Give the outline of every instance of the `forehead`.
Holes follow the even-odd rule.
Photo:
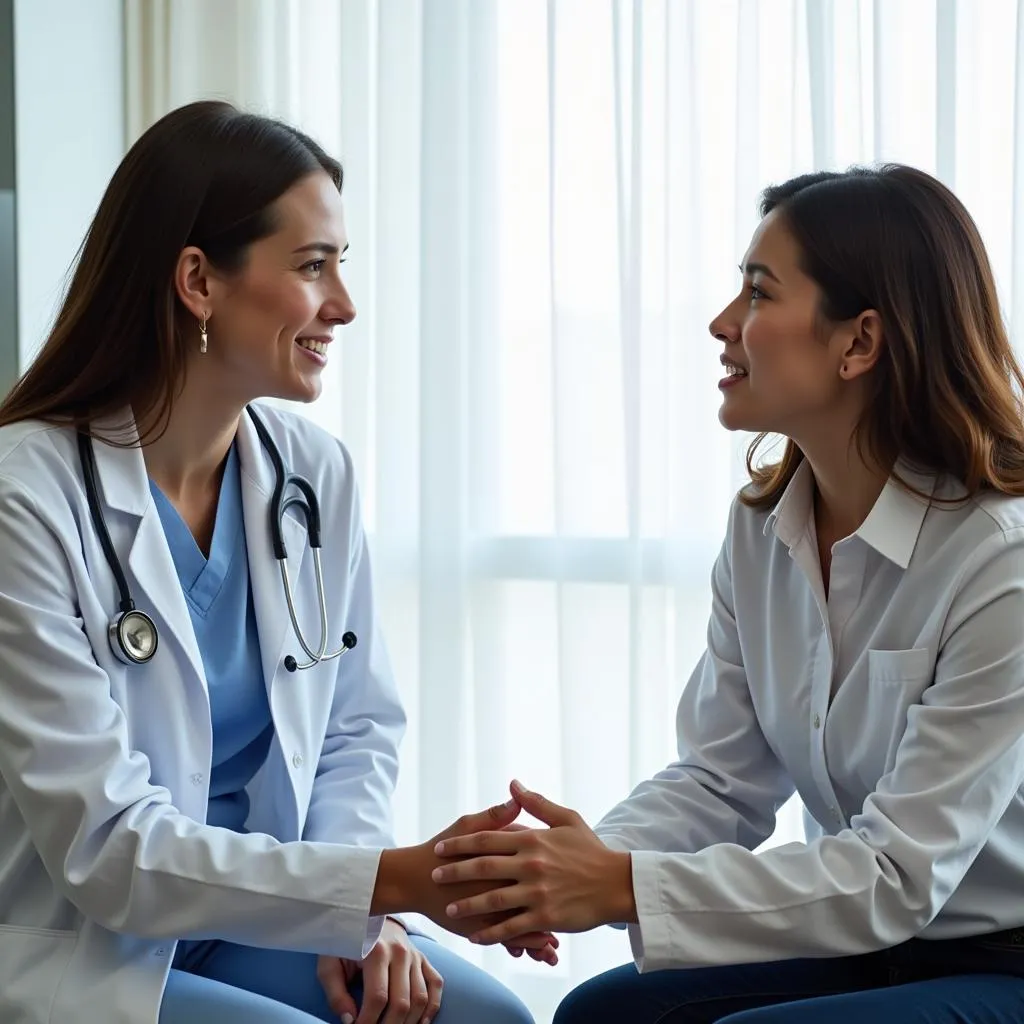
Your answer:
[[[280,197],[274,205],[277,228],[272,238],[281,243],[295,247],[315,242],[323,242],[336,246],[340,251],[347,243],[342,197],[326,172],[315,172],[302,179]]]
[[[787,271],[791,274],[799,270],[801,251],[787,225],[781,209],[777,207],[765,216],[754,231],[749,247],[743,261],[744,265],[750,262],[762,263],[768,265],[778,277],[783,278]]]

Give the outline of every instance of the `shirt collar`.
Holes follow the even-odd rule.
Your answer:
[[[936,474],[916,470],[900,459],[865,520],[854,534],[889,560],[904,569],[909,565],[937,480]],[[792,549],[808,527],[813,513],[813,476],[808,462],[802,460],[775,507],[768,515],[764,528],[765,535],[771,528],[778,539]],[[909,485],[929,496],[925,498],[907,491],[896,479],[897,475]]]

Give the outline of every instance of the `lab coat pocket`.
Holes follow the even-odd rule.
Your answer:
[[[868,655],[868,686],[865,725],[873,734],[876,757],[872,759],[878,778],[892,770],[900,743],[906,731],[909,709],[919,701],[933,674],[934,668],[929,650],[924,647],[904,650],[869,650]]]
[[[0,1020],[23,1020],[27,1010],[27,1019],[33,1019],[44,999],[44,993],[54,993],[71,957],[77,938],[77,932],[14,926],[0,926]]]

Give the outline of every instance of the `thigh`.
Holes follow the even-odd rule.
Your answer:
[[[159,1024],[318,1024],[322,1018],[313,1017],[282,1003],[224,983],[173,968],[169,974],[159,1012]]]
[[[337,1017],[330,1009],[316,974],[317,958],[315,954],[264,949],[217,941],[208,944],[189,960],[189,970],[193,975],[255,995],[302,1012],[296,1021],[329,1021],[337,1024]]]
[[[756,1009],[727,1017],[728,1024],[818,1024],[822,1021],[837,1024],[923,1024],[1018,1024],[1024,1020],[1024,979],[1003,975],[960,975],[925,981]]]
[[[628,1019],[633,1024],[710,1024],[743,1010],[809,997],[864,989],[886,984],[887,974],[884,960],[876,954],[859,957],[783,961],[769,963],[659,971],[641,974],[630,964],[596,976],[568,994],[555,1013],[554,1024],[610,1024]]]
[[[507,988],[486,972],[466,961],[439,943],[427,937],[416,935],[410,939],[444,979],[441,1010],[434,1021],[438,1024],[533,1024],[533,1018],[526,1006]]]

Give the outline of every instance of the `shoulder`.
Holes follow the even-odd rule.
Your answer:
[[[976,519],[975,529],[981,534],[995,536],[1020,536],[1024,527],[1024,497],[1011,496],[987,490],[971,499]]]
[[[743,500],[751,495],[750,485],[746,485],[734,495],[728,512],[725,543],[729,551],[739,547],[745,550],[762,547],[767,548],[771,546],[772,538],[771,532],[768,528],[774,513],[773,509],[755,508]]]
[[[326,470],[333,474],[341,472],[348,476],[352,471],[352,459],[347,449],[341,441],[303,415],[265,402],[253,403],[254,411],[266,425],[271,436],[279,448],[289,470],[307,476],[320,475]]]
[[[306,478],[313,486],[321,505],[352,509],[358,502],[358,487],[353,460],[345,445],[337,438],[301,414],[264,402],[253,403],[254,410],[265,425],[282,458],[286,472]]]
[[[53,496],[55,489],[63,493],[69,482],[78,480],[78,463],[76,433],[71,426],[57,426],[35,421],[23,421],[0,427],[0,492],[7,493],[20,490],[45,501]]]

